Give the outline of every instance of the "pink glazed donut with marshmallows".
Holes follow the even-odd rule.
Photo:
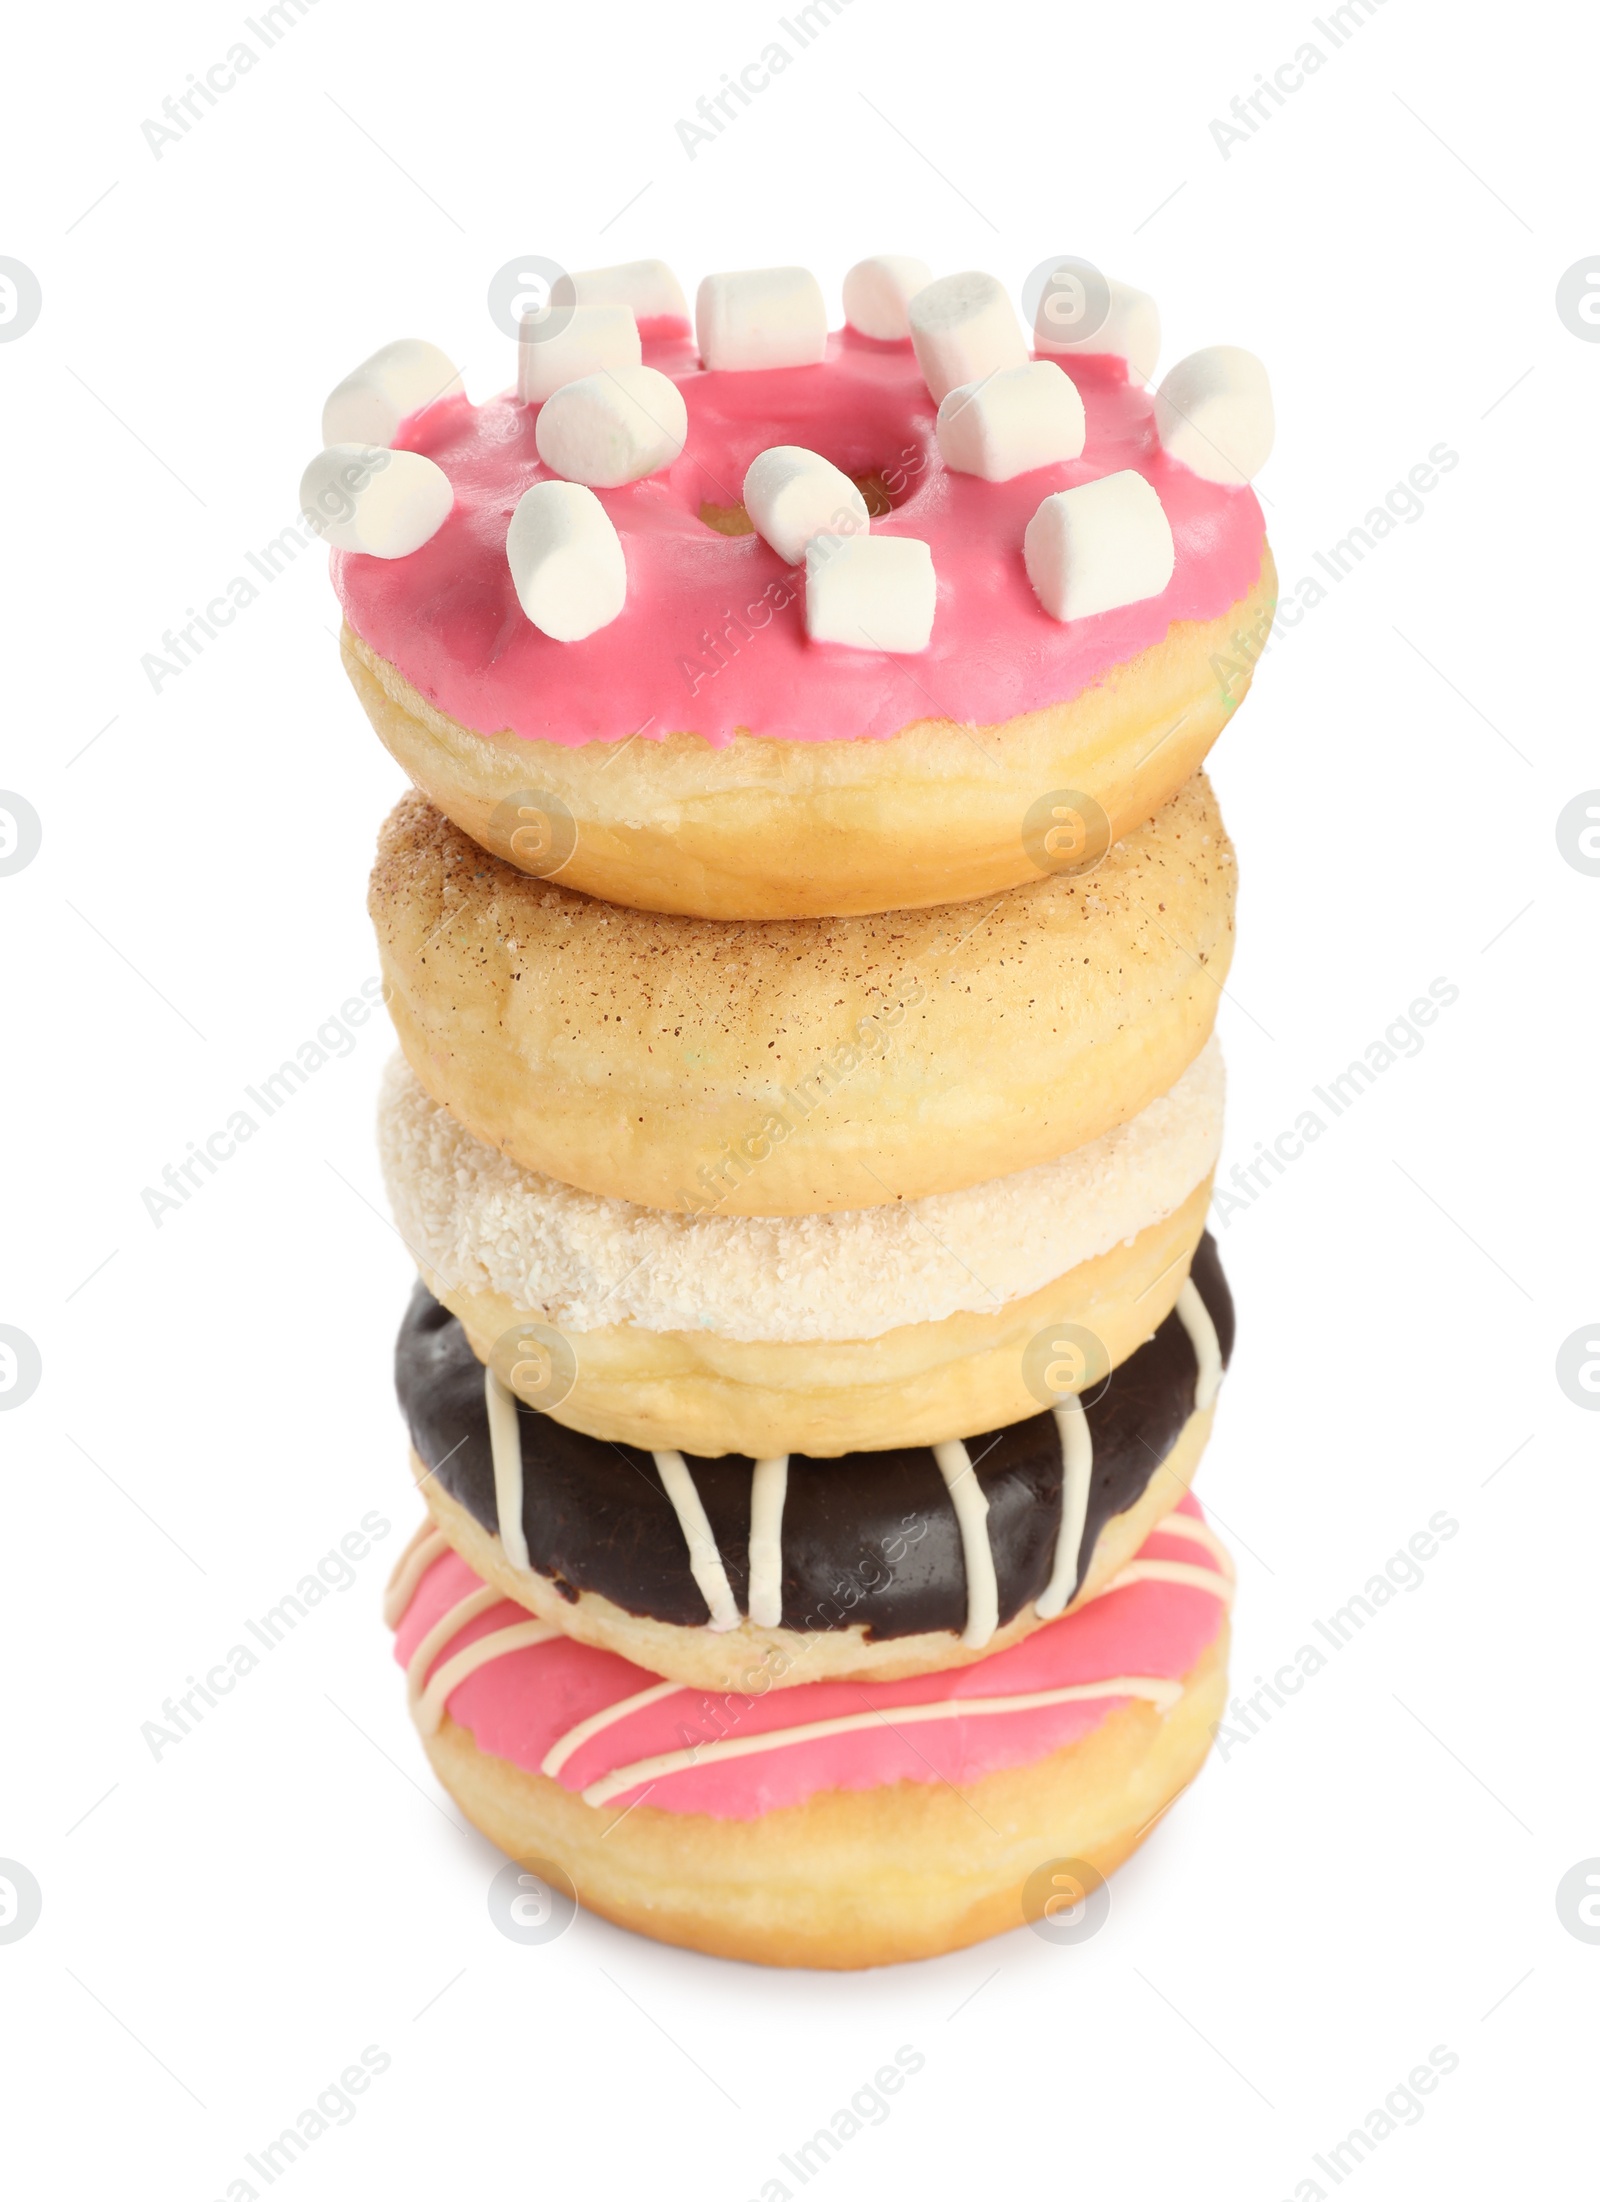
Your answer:
[[[707,277],[691,321],[671,273],[654,261],[574,276],[521,331],[518,389],[474,406],[435,348],[408,340],[376,355],[334,392],[302,501],[333,544],[346,669],[379,735],[418,787],[483,847],[524,869],[617,904],[711,918],[797,918],[923,907],[1004,890],[1092,856],[1156,813],[1199,766],[1244,692],[1275,609],[1276,578],[1251,477],[1271,446],[1270,400],[1258,362],[1227,346],[1192,354],[1150,390],[1159,333],[1151,301],[1113,281],[1096,327],[1066,340],[1044,312],[1032,347],[1002,286],[977,272],[932,280],[921,264],[886,255],[849,271],[844,328],[829,333],[819,285],[801,268]],[[365,443],[369,472],[358,481],[341,458]],[[328,502],[335,470],[352,497]]]
[[[415,1536],[391,1579],[386,1606],[414,1717],[437,1775],[471,1820],[511,1857],[574,1891],[581,1905],[660,1940],[724,1956],[778,1965],[853,1968],[937,1954],[1044,1917],[1090,1893],[1136,1846],[1201,1766],[1224,1705],[1232,1563],[1188,1495],[1099,1593],[1021,1641],[967,1666],[890,1681],[798,1680],[756,1660],[739,1690],[710,1693],[666,1679],[568,1635],[483,1583],[431,1524]]]

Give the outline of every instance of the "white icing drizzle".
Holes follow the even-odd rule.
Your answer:
[[[541,1771],[548,1776],[555,1777],[574,1752],[596,1735],[632,1714],[686,1689],[686,1685],[663,1681],[607,1706],[589,1716],[564,1733],[551,1747],[541,1763]]]
[[[841,1716],[739,1738],[724,1737],[635,1761],[598,1778],[580,1793],[587,1804],[602,1806],[627,1790],[695,1766],[885,1725],[892,1728],[945,1718],[1002,1715],[1103,1698],[1140,1698],[1165,1713],[1182,1697],[1183,1683],[1165,1677],[1117,1676],[1094,1682],[993,1698],[951,1698]],[[498,1590],[483,1585],[450,1608],[415,1647],[407,1666],[408,1696],[414,1718],[425,1735],[439,1728],[449,1696],[470,1673],[517,1649],[563,1638],[557,1626],[532,1619],[491,1632],[448,1660],[428,1679],[431,1662],[462,1628],[503,1601]],[[1183,1535],[1218,1557],[1217,1568],[1153,1559],[1130,1562],[1097,1596],[1142,1581],[1168,1582],[1210,1593],[1227,1606],[1232,1600],[1232,1571],[1225,1552],[1204,1523],[1189,1515],[1173,1514],[1152,1533]],[[597,1711],[561,1736],[546,1754],[541,1771],[553,1777],[583,1743],[632,1714],[687,1688],[664,1680]],[[396,1569],[395,1584],[410,1576],[412,1594],[426,1567],[413,1568],[416,1553],[430,1547],[437,1532],[424,1527]],[[960,1463],[941,1464],[953,1493],[962,1478]]]
[[[755,1460],[752,1479],[749,1551],[749,1620],[757,1626],[775,1628],[781,1626],[782,1528],[787,1488],[788,1454]]]
[[[710,1610],[709,1628],[718,1633],[738,1627],[741,1618],[697,1488],[681,1452],[659,1450],[652,1455],[668,1497],[672,1503],[688,1547],[690,1571]]]
[[[998,1627],[998,1586],[987,1520],[989,1508],[963,1442],[951,1441],[932,1448],[956,1515],[967,1581],[967,1617],[961,1640],[967,1648],[983,1648]],[[1050,1621],[1063,1613],[1078,1577],[1093,1465],[1092,1436],[1081,1398],[1071,1397],[1054,1408],[1063,1459],[1062,1510],[1050,1580],[1034,1605],[1040,1621]],[[781,1627],[782,1530],[789,1455],[760,1458],[753,1466],[749,1549],[749,1618],[757,1627]],[[691,1573],[709,1608],[709,1629],[720,1633],[739,1627],[741,1616],[693,1478],[680,1452],[655,1452],[653,1457],[685,1538]],[[498,1534],[509,1563],[521,1571],[531,1568],[522,1519],[523,1465],[517,1400],[491,1367],[485,1366],[485,1401],[491,1442]],[[1224,1370],[1214,1322],[1192,1278],[1186,1280],[1175,1306],[1196,1357],[1195,1412],[1214,1404]],[[385,1620],[396,1627],[422,1574],[447,1543],[440,1532],[422,1530],[399,1562],[385,1596]],[[1202,1524],[1176,1533],[1195,1535],[1232,1576],[1224,1549]]]
[[[1188,1335],[1196,1357],[1197,1369],[1194,1403],[1196,1412],[1203,1412],[1214,1404],[1223,1376],[1222,1356],[1215,1326],[1208,1309],[1191,1277],[1186,1280],[1176,1303],[1176,1311]]]
[[[1138,1697],[1166,1712],[1182,1697],[1183,1684],[1164,1677],[1118,1676],[1092,1682],[997,1698],[960,1698],[899,1706],[886,1713],[864,1711],[740,1738],[725,1737],[633,1762],[597,1779],[580,1793],[587,1804],[603,1805],[632,1787],[693,1767],[884,1725],[894,1728],[938,1719],[1025,1712],[1082,1700]]]
[[[482,1666],[516,1650],[549,1641],[562,1633],[552,1624],[531,1618],[489,1633],[441,1664],[426,1684],[412,1711],[421,1734],[432,1735],[441,1726],[448,1698],[459,1685]]]
[[[1201,1545],[1211,1557],[1220,1573],[1230,1582],[1234,1579],[1235,1571],[1231,1556],[1206,1522],[1198,1517],[1174,1511],[1163,1518],[1153,1534],[1181,1536]]]
[[[422,1695],[430,1666],[443,1648],[466,1626],[501,1600],[501,1594],[490,1586],[481,1585],[448,1610],[425,1634],[415,1648],[407,1665],[407,1683],[408,1697],[414,1711]]]
[[[1053,1409],[1061,1443],[1063,1464],[1062,1509],[1051,1579],[1036,1601],[1036,1612],[1041,1621],[1055,1619],[1063,1610],[1077,1583],[1093,1462],[1092,1434],[1081,1398],[1073,1394]]]
[[[396,1628],[408,1610],[422,1577],[435,1560],[448,1549],[448,1541],[431,1520],[425,1519],[402,1552],[392,1572],[384,1593],[383,1614],[386,1624],[392,1629]]]
[[[1233,1582],[1213,1569],[1200,1567],[1186,1562],[1154,1558],[1135,1560],[1124,1567],[1107,1583],[1101,1596],[1140,1582],[1161,1582],[1205,1590],[1217,1596],[1225,1607],[1231,1607],[1234,1594]]]
[[[961,1539],[967,1588],[967,1622],[960,1641],[969,1648],[980,1648],[989,1642],[998,1626],[998,1589],[993,1552],[987,1522],[989,1506],[977,1478],[964,1442],[950,1441],[931,1448],[951,1499]]]
[[[498,1531],[508,1562],[520,1571],[529,1569],[529,1557],[523,1525],[523,1471],[518,1400],[490,1366],[485,1366],[485,1401],[491,1442]]]

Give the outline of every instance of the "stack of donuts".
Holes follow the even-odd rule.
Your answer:
[[[1212,1029],[1234,939],[1235,858],[1203,766],[1272,620],[1276,581],[1251,480],[1273,437],[1265,373],[1231,346],[1192,353],[1153,385],[1160,339],[1154,302],[1078,260],[1036,270],[1022,317],[999,280],[882,255],[849,270],[837,332],[812,274],[789,267],[707,276],[693,308],[659,261],[562,276],[520,319],[516,388],[474,405],[444,352],[416,339],[388,345],[332,392],[301,503],[332,546],[345,667],[375,729],[414,785],[383,826],[369,898],[399,1050],[384,1080],[378,1138],[395,1221],[419,1272],[394,1364],[423,1515],[386,1602],[414,1719],[438,1778],[493,1841],[596,1911],[668,1942],[774,1964],[852,1967],[936,1953],[1073,1906],[1129,1853],[1199,1769],[1224,1699],[1231,1564],[1190,1492],[1233,1343],[1233,1306],[1204,1221],[1221,1134],[1224,1074]]]

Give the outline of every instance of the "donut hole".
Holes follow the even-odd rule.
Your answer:
[[[892,465],[849,476],[863,497],[871,520],[885,518],[909,492],[910,480],[903,467]],[[756,531],[743,502],[727,504],[702,499],[697,515],[702,524],[713,531],[731,538],[747,536]]]
[[[902,467],[878,469],[851,477],[866,503],[870,518],[876,520],[887,516],[909,491],[910,483]]]
[[[742,537],[754,533],[754,525],[743,503],[720,504],[710,500],[702,500],[698,510],[698,516],[702,524],[715,532],[728,537]]]

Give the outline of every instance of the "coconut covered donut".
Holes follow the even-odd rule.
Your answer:
[[[855,1967],[938,1954],[1041,1916],[1063,1866],[1104,1876],[1126,1857],[1201,1765],[1226,1697],[1227,1612],[1233,1571],[1190,1496],[1089,1603],[969,1666],[895,1681],[801,1681],[777,1691],[758,1678],[732,1693],[705,1694],[574,1639],[485,1586],[436,1530],[413,1542],[392,1581],[387,1608],[412,1710],[436,1773],[470,1819],[503,1850],[547,1878],[568,1877],[582,1905],[655,1938],[725,1956],[788,1965]]]
[[[480,1578],[563,1631],[680,1682],[715,1690],[843,1678],[891,1679],[981,1659],[1099,1594],[1188,1490],[1210,1429],[1216,1391],[1233,1346],[1233,1308],[1213,1242],[1206,1238],[1173,1314],[1104,1382],[1020,1423],[936,1448],[897,1447],[824,1460],[793,1456],[697,1458],[597,1442],[516,1401],[476,1359],[458,1321],[419,1284],[396,1343],[396,1388],[412,1441],[412,1468],[436,1526]]]
[[[694,1216],[610,1201],[519,1169],[429,1097],[401,1058],[390,1065],[380,1106],[379,1151],[396,1225],[431,1291],[461,1319],[473,1348],[522,1397],[573,1427],[615,1442],[709,1454],[837,1453],[940,1442],[1024,1419],[1042,1402],[1033,1365],[1045,1326],[1068,1324],[1088,1340],[1072,1390],[1093,1382],[1145,1341],[1174,1305],[1202,1230],[1221,1135],[1224,1079],[1215,1039],[1172,1088],[1115,1131],[1052,1161],[979,1186],[886,1207],[799,1217]]]
[[[527,1168],[591,1192],[676,1212],[784,1216],[912,1201],[1051,1160],[1123,1124],[1174,1084],[1207,1040],[1231,959],[1236,875],[1232,851],[1209,783],[1198,775],[1086,875],[1052,874],[991,901],[869,917],[729,924],[613,908],[489,857],[419,796],[406,797],[384,825],[369,894],[388,1002],[403,1049],[423,1087],[481,1139]]]
[[[518,391],[473,406],[433,346],[392,346],[350,380],[381,387],[381,405],[330,404],[326,450],[302,486],[309,515],[332,539],[346,669],[377,732],[417,786],[476,840],[502,858],[617,904],[717,918],[788,918],[913,908],[975,897],[1033,881],[1086,839],[1101,848],[1145,821],[1196,770],[1242,695],[1276,603],[1275,575],[1250,477],[1271,447],[1271,404],[1258,362],[1225,346],[1191,356],[1148,392],[1158,341],[1152,302],[1113,284],[1096,328],[1033,359],[1003,287],[982,273],[943,277],[907,300],[901,261],[851,271],[852,326],[829,336],[815,279],[799,268],[706,279],[692,338],[676,287],[656,263],[587,276],[523,329]]]

